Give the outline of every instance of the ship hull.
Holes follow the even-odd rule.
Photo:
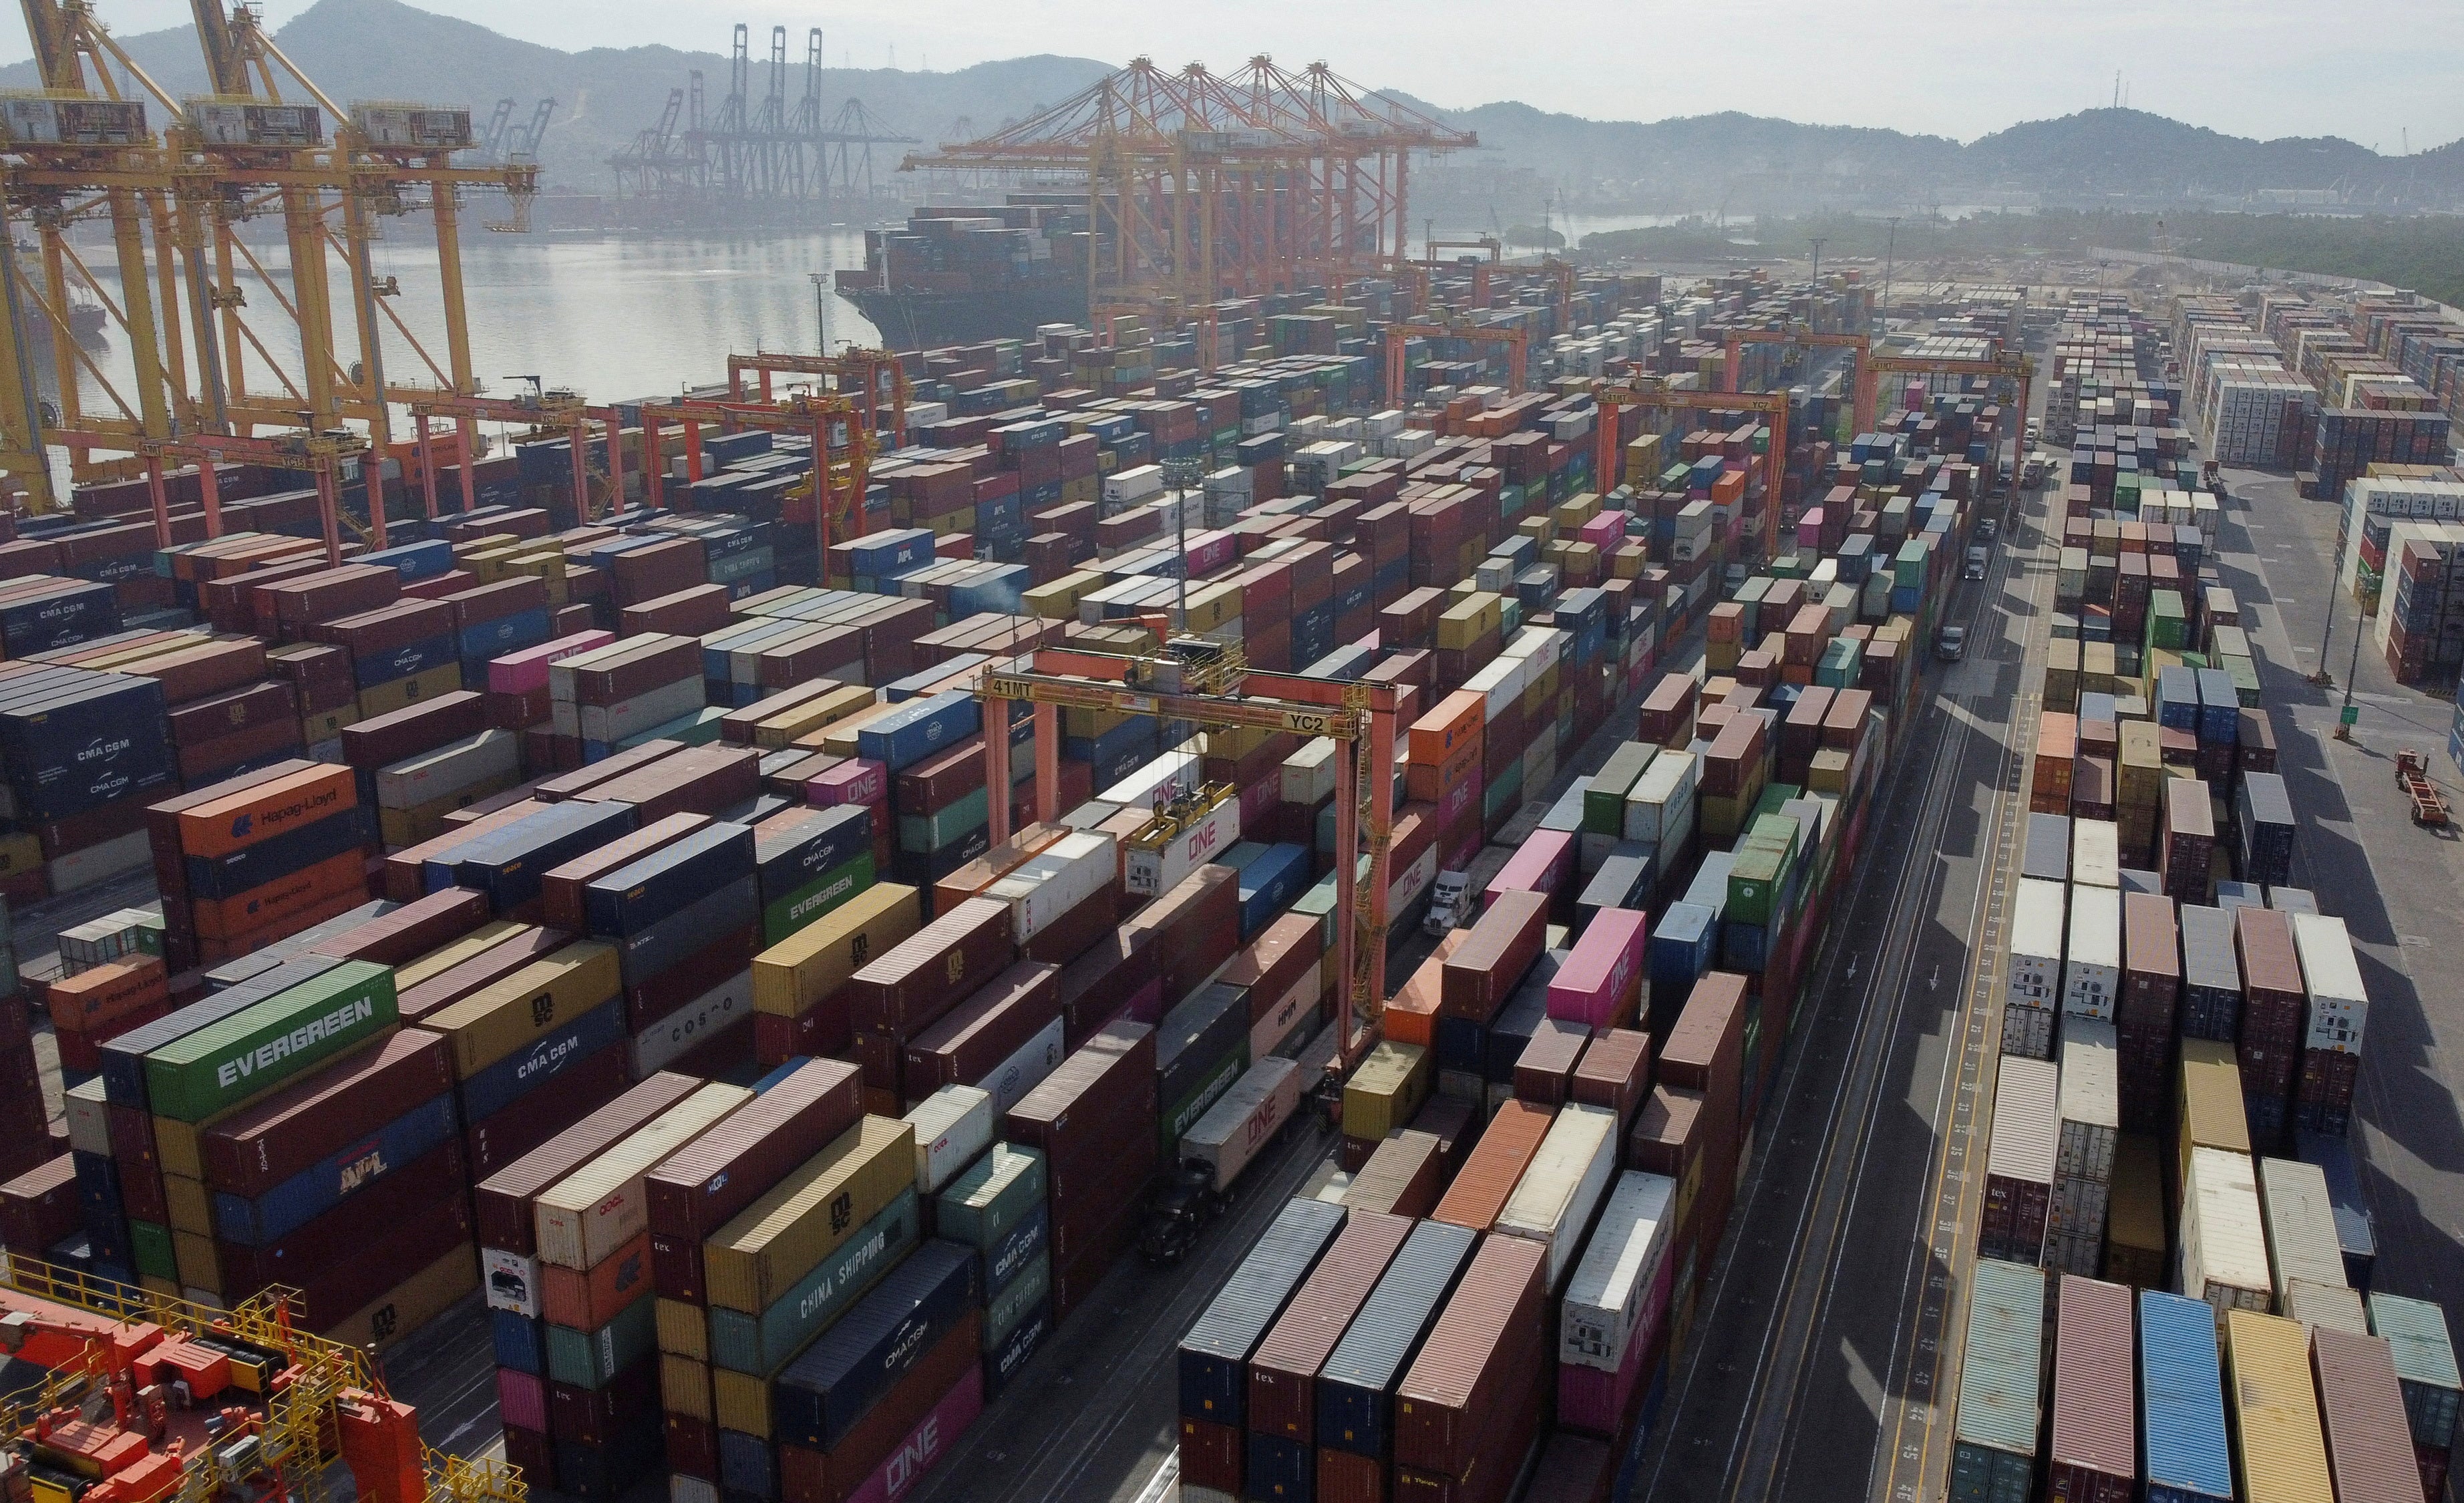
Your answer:
[[[849,301],[878,329],[888,348],[913,350],[996,339],[1031,337],[1038,325],[1058,322],[1083,325],[1089,317],[1089,302],[1083,285],[1048,285],[995,292],[960,293],[840,288],[840,295]]]

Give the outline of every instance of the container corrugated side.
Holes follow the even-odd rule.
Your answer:
[[[1540,1242],[1549,1251],[1546,1287],[1554,1290],[1573,1264],[1584,1233],[1615,1169],[1617,1151],[1616,1115],[1604,1109],[1571,1103],[1560,1109],[1540,1147],[1492,1226],[1497,1232]]]
[[[2384,1338],[2323,1328],[2311,1333],[2311,1353],[2337,1503],[2411,1503],[2423,1491],[2389,1345]]]
[[[1315,1386],[1317,1445],[1367,1456],[1383,1456],[1391,1444],[1390,1400],[1395,1386],[1472,1253],[1480,1234],[1463,1227],[1431,1220],[1417,1227],[1318,1373]]]
[[[2235,1309],[2225,1316],[2225,1348],[2231,1391],[2233,1395],[2233,1434],[2245,1503],[2325,1503],[2334,1496],[2308,1355],[2308,1342],[2301,1327],[2289,1319]]]
[[[1469,1482],[1485,1464],[1502,1467],[1507,1459],[1483,1457],[1480,1445],[1498,1418],[1526,1407],[1516,1395],[1530,1393],[1546,1367],[1542,1339],[1548,1262],[1547,1249],[1522,1239],[1493,1236],[1484,1240],[1397,1389],[1394,1452],[1396,1464]]]
[[[2209,1302],[2221,1319],[2227,1311],[2234,1309],[2264,1313],[2272,1309],[2274,1293],[2255,1167],[2250,1157],[2216,1148],[2194,1148],[2184,1189],[2179,1229],[2183,1293]]]
[[[1646,1307],[1669,1250],[1672,1231],[1670,1210],[1677,1187],[1674,1179],[1639,1170],[1621,1173],[1566,1290],[1560,1311],[1558,1361],[1618,1372],[1632,1341],[1648,1338],[1651,1313]]]
[[[1235,1426],[1243,1426],[1248,1359],[1341,1227],[1346,1212],[1338,1204],[1297,1198],[1286,1204],[1179,1344],[1177,1355],[1181,1416]]]
[[[2059,1140],[2059,1071],[2053,1062],[2010,1055],[1999,1061],[1988,1169],[1990,1176],[2050,1185],[2054,1178]]]
[[[2316,1165],[2281,1159],[2262,1158],[2256,1161],[2269,1258],[2279,1301],[2296,1279],[2332,1286],[2343,1283],[2343,1268],[2324,1175]]]
[[[752,1091],[715,1082],[704,1086],[661,1116],[634,1132],[542,1193],[533,1206],[541,1261],[586,1271],[649,1227],[643,1179],[649,1170],[753,1097]]]
[[[2137,1472],[2136,1421],[2132,1374],[2134,1347],[2131,1293],[2124,1286],[2063,1274],[2058,1285],[2050,1459],[2057,1495],[2080,1498],[2107,1495],[2126,1496]]]
[[[2365,1336],[2369,1335],[2367,1314],[2360,1294],[2346,1286],[2320,1284],[2305,1278],[2290,1279],[2279,1297],[2283,1315],[2307,1328],[2323,1327]]]
[[[2450,1447],[2464,1388],[2442,1306],[2431,1302],[2390,1293],[2373,1293],[2368,1299],[2371,1332],[2389,1340],[2392,1358],[2404,1392],[2407,1411],[2416,1443],[2441,1450]]]
[[[1479,1231],[1490,1229],[1547,1136],[1554,1113],[1551,1109],[1509,1099],[1492,1116],[1432,1214],[1433,1219]]]
[[[1316,1374],[1342,1337],[1417,1224],[1407,1217],[1353,1209],[1336,1238],[1251,1356],[1245,1412],[1249,1429],[1309,1446],[1314,1433],[1315,1407],[1312,1390]]]
[[[1979,1260],[1972,1273],[1965,1348],[1958,1388],[1951,1477],[1953,1496],[1990,1498],[2025,1497],[2034,1473],[2039,1440],[2044,1331],[2045,1276],[2039,1269],[1995,1260]]]
[[[2119,1126],[2118,1046],[2115,1026],[2099,1020],[2067,1017],[2061,1027],[2058,1094],[2060,1141],[2056,1171],[2059,1177],[2109,1181]]]
[[[2219,1350],[2213,1313],[2204,1303],[2157,1290],[2139,1293],[2139,1350],[2144,1448],[2143,1470],[2151,1499],[2202,1500],[2230,1503],[2233,1496],[2232,1459],[2227,1435]]]

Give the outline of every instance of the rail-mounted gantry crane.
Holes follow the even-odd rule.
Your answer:
[[[1634,380],[1605,380],[1593,383],[1593,393],[1600,411],[1595,424],[1595,478],[1605,487],[1616,474],[1618,457],[1618,410],[1630,407],[1661,411],[1743,411],[1758,413],[1768,418],[1772,431],[1763,462],[1765,484],[1762,542],[1766,557],[1777,557],[1782,495],[1789,437],[1789,397],[1787,393],[1734,393],[1672,388],[1648,378]]]

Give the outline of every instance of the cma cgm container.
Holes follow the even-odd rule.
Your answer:
[[[2179,1230],[2182,1291],[2210,1304],[2221,1321],[2230,1310],[2264,1313],[2272,1308],[2273,1293],[2255,1168],[2249,1156],[2213,1148],[2194,1147],[2183,1190]]]
[[[2147,1503],[2231,1503],[2233,1496],[2232,1458],[2228,1447],[2217,1332],[2213,1312],[2202,1302],[2157,1291],[2138,1294],[2140,1379]]]
[[[1178,1413],[1183,1417],[1237,1427],[1243,1426],[1248,1359],[1341,1227],[1346,1214],[1340,1205],[1298,1198],[1287,1202],[1178,1346]]]
[[[2130,1503],[2137,1479],[2137,1443],[2132,1379],[2133,1359],[2132,1296],[2126,1287],[2067,1274],[2060,1276],[2057,1303],[2048,1494],[2070,1503]]]
[[[1951,1496],[1988,1503],[2029,1503],[2039,1441],[2044,1327],[2045,1276],[2037,1268],[1983,1258],[1974,1266],[1964,1357],[1958,1389],[1950,1476]]]
[[[2246,1503],[2323,1503],[2334,1496],[2303,1327],[2292,1320],[2236,1308],[2224,1316],[2228,1387],[2233,1395],[2233,1438]]]

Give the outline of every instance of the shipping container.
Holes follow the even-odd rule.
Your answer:
[[[2217,1331],[2212,1310],[2199,1302],[2151,1289],[2138,1293],[2140,1413],[2147,1503],[2228,1503],[2234,1497],[2232,1456],[2228,1445]]]
[[[1237,1427],[1243,1426],[1249,1359],[1341,1229],[1346,1214],[1342,1206],[1320,1201],[1294,1198],[1285,1205],[1180,1342],[1177,1351],[1179,1415]]]
[[[1563,1285],[1615,1171],[1618,1151],[1616,1115],[1600,1108],[1570,1103],[1557,1112],[1547,1134],[1491,1227],[1496,1233],[1536,1241],[1548,1251],[1542,1292],[1551,1295]]]
[[[2315,1503],[2334,1497],[2304,1329],[2293,1321],[2244,1308],[2222,1315],[2228,1384],[2234,1397],[2233,1412],[2234,1445],[2241,1495],[2251,1503]]]
[[[1353,1208],[1336,1237],[1249,1359],[1244,1420],[1252,1433],[1275,1437],[1305,1449],[1313,1444],[1316,1414],[1315,1378],[1417,1225],[1408,1217]]]
[[[751,1091],[713,1082],[538,1195],[534,1203],[538,1254],[542,1262],[585,1271],[649,1227],[643,1179],[650,1169],[753,1098]]]
[[[1321,1447],[1382,1461],[1393,1452],[1393,1404],[1396,1387],[1472,1255],[1479,1233],[1434,1220],[1417,1226],[1315,1377],[1316,1442]]]
[[[2046,1290],[2044,1274],[2036,1268],[1982,1258],[1974,1266],[1955,1412],[1950,1477],[1951,1496],[1990,1503],[2028,1503],[2032,1493],[2040,1436]]]
[[[2042,1253],[2060,1140],[2058,1069],[2052,1062],[2007,1055],[2000,1063],[1994,1099],[1987,1172],[1985,1205],[1980,1227],[1980,1256],[2035,1265]]]
[[[2434,1302],[2374,1292],[2368,1300],[2371,1333],[2389,1341],[2415,1446],[2443,1452],[2452,1447],[2463,1385],[2443,1309]]]
[[[2070,891],[2068,929],[2063,969],[2062,1009],[2065,1013],[2113,1022],[2122,985],[2122,899],[2118,889],[2075,883]]]
[[[1474,1231],[1488,1231],[1507,1205],[1550,1131],[1555,1112],[1515,1099],[1503,1103],[1482,1132],[1469,1156],[1431,1213],[1434,1219]]]
[[[1639,1171],[1621,1173],[1566,1291],[1559,1318],[1557,1360],[1562,1364],[1615,1373],[1626,1364],[1631,1347],[1652,1347],[1670,1294],[1673,1267],[1668,1255],[1673,1238],[1676,1182],[1666,1176]]]
[[[701,1242],[786,1174],[851,1128],[861,1115],[860,1073],[851,1064],[835,1060],[806,1060],[774,1081],[741,1108],[647,1171],[642,1182],[660,1293],[670,1298],[698,1303],[703,1293]]]
[[[2220,1323],[2228,1311],[2240,1310],[2265,1314],[2273,1308],[2273,1289],[2254,1163],[2249,1156],[2215,1148],[2194,1147],[2183,1187],[2179,1230],[2182,1291],[2211,1305]]]
[[[2256,1162],[2268,1254],[2277,1300],[2284,1301],[2295,1279],[2332,1286],[2343,1283],[2343,1260],[2336,1237],[2333,1212],[2323,1173],[2313,1164],[2261,1156]]]
[[[709,1304],[758,1316],[769,1310],[781,1294],[844,1246],[913,1181],[913,1129],[904,1122],[869,1115],[759,1197],[709,1237],[702,1249]]]
[[[2423,1491],[2389,1345],[2384,1338],[2321,1327],[2310,1332],[2311,1353],[2336,1503],[2411,1503]]]
[[[1510,1237],[1484,1238],[1398,1385],[1394,1403],[1394,1455],[1397,1465],[1469,1484],[1475,1474],[1520,1469],[1523,1451],[1499,1446],[1500,1417],[1536,1408],[1546,1369],[1542,1332],[1546,1314],[1548,1251],[1539,1245]]]
[[[780,1441],[821,1452],[837,1448],[878,1400],[943,1338],[969,1318],[980,1296],[973,1253],[957,1244],[929,1240],[878,1283],[811,1346],[782,1368],[772,1387],[773,1424]]]
[[[2303,1044],[2306,1049],[2356,1054],[2362,1050],[2369,1004],[2352,946],[2343,918],[2302,913],[2292,917],[2294,937],[2308,1002]]]
[[[2059,1276],[2057,1310],[2048,1495],[2071,1503],[2131,1503],[2138,1471],[2133,1379],[2132,1293],[2123,1286],[2066,1274]]]

